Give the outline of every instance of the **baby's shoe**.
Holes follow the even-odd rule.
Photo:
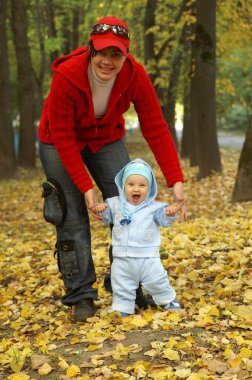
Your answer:
[[[177,299],[175,299],[168,304],[164,305],[160,305],[163,310],[177,309],[181,309],[181,307]]]
[[[112,313],[115,312],[119,313],[122,317],[124,317],[132,315],[132,314],[122,312],[114,310],[111,308],[109,310],[108,308],[108,313]]]

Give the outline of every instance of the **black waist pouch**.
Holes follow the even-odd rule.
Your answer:
[[[64,193],[60,185],[55,179],[51,178],[47,178],[47,181],[43,182],[42,187],[43,188],[42,197],[44,198],[43,215],[46,221],[56,226],[61,225],[65,217],[67,211],[66,202],[65,198]]]

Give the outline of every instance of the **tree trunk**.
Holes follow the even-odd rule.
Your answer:
[[[18,78],[19,103],[20,113],[20,147],[19,162],[21,166],[28,167],[35,167],[35,139],[34,116],[33,112],[34,90],[33,88],[34,84],[33,71],[28,43],[27,32],[28,32],[27,23],[27,19],[26,4],[25,0],[11,0],[12,16],[12,25],[14,42],[17,60]]]
[[[245,141],[242,150],[240,158],[238,167],[238,171],[235,185],[233,190],[232,199],[233,202],[246,201],[252,201],[252,117],[251,115],[248,128]]]
[[[4,178],[12,176],[16,170],[16,163],[14,145],[14,136],[12,123],[11,100],[11,89],[9,77],[8,54],[7,38],[6,29],[6,10],[7,0],[0,0],[0,95],[1,93],[0,100],[0,178]]]
[[[155,25],[155,13],[157,6],[157,0],[147,0],[145,11],[144,28],[144,60],[146,64],[153,66],[153,71],[149,75],[154,87],[158,98],[161,104],[165,120],[172,119],[173,121],[170,126],[168,123],[169,129],[176,145],[177,145],[177,140],[175,128],[173,126],[175,110],[175,105],[171,103],[168,109],[165,104],[164,106],[163,102],[166,97],[165,91],[159,86],[155,86],[155,80],[160,76],[160,72],[158,62],[160,56],[155,55],[154,47],[155,41],[153,33],[146,33],[149,29]],[[161,54],[163,51],[161,48]]]
[[[168,123],[169,129],[173,138],[173,139],[178,150],[178,142],[175,127],[175,111],[176,107],[177,89],[178,82],[180,70],[180,65],[182,57],[182,52],[180,46],[178,46],[178,50],[176,54],[175,58],[172,63],[172,67],[171,74],[169,79],[169,83],[167,91],[166,101],[163,107],[163,111],[164,117],[167,123]]]
[[[190,112],[191,88],[191,74],[192,52],[192,40],[193,30],[192,25],[187,25],[184,37],[182,41],[184,51],[183,64],[182,62],[183,70],[182,74],[183,76],[183,128],[181,140],[180,150],[180,154],[182,158],[190,158],[191,149],[192,145],[192,139],[190,119]],[[186,5],[192,17],[195,16],[195,8],[192,3],[186,4]]]
[[[196,85],[195,74],[196,52],[196,44],[191,42],[190,46],[191,50],[190,61],[190,71],[189,78],[190,76],[189,95],[188,93],[189,101],[189,119],[190,133],[189,154],[190,166],[198,166],[198,151],[197,147],[199,143],[197,133],[197,126],[196,128],[197,120],[197,108]],[[195,18],[196,16],[196,5],[197,4],[193,3],[192,8],[192,13]],[[196,23],[193,26],[193,36],[195,36]]]
[[[47,24],[48,33],[48,37],[51,38],[56,38],[56,30],[54,16],[54,11],[53,2],[50,0],[45,0],[45,8]],[[51,52],[50,53],[50,62],[52,63],[58,56],[59,52],[56,50]]]
[[[153,27],[155,24],[155,12],[157,5],[157,0],[147,0],[146,8],[145,8],[144,29],[144,61],[146,65],[150,60],[155,60],[154,45],[154,34],[152,33],[145,33],[147,32],[149,28]],[[150,75],[150,79],[152,80],[152,84],[155,78]]]
[[[43,104],[43,87],[44,79],[46,71],[46,56],[44,38],[42,22],[42,18],[43,10],[41,5],[40,0],[35,0],[35,10],[34,14],[35,22],[35,26],[38,38],[38,44],[40,52],[40,57],[39,61],[40,63],[40,67],[37,75],[34,69],[33,70],[34,83],[36,91],[35,104],[36,104],[35,109],[35,114],[36,118],[40,117]]]
[[[175,117],[176,99],[173,98],[169,100],[168,105],[167,105],[164,107],[162,107],[163,114],[166,121],[169,127],[170,132],[174,142],[177,149],[178,151],[178,141],[175,126]]]
[[[216,0],[196,0],[196,15],[197,19],[195,29],[195,39],[194,43],[195,61],[195,74],[193,78],[193,88],[195,100],[194,111],[196,114],[196,130],[197,146],[199,170],[199,178],[203,178],[209,175],[213,172],[221,172],[221,163],[217,137],[216,116],[215,94],[216,68]]]
[[[83,9],[79,6],[75,6],[73,10],[73,15],[72,34],[72,48],[73,50],[77,48],[79,45],[79,27],[84,21],[84,13]]]
[[[72,32],[72,48],[73,50],[77,48],[78,47],[79,35],[78,30],[79,26],[80,14],[80,9],[79,7],[75,7],[72,12],[73,12]]]
[[[192,69],[191,76],[190,101],[190,152],[189,156],[190,162],[190,166],[198,166],[199,164],[199,152],[198,145],[200,145],[200,143],[197,125],[198,121],[197,115],[198,109],[198,101],[196,85],[195,72],[195,63],[194,52],[194,48],[192,45],[192,61],[191,65]]]
[[[183,118],[183,128],[181,141],[181,145],[180,152],[181,158],[189,158],[190,154],[191,143],[190,126],[190,90],[189,81],[185,76],[184,85],[184,96],[183,103],[184,107]]]
[[[70,53],[72,49],[71,45],[71,41],[70,22],[70,16],[68,13],[64,13],[64,11],[63,11],[61,23],[61,31],[60,33],[63,38],[63,43],[62,50],[64,55],[66,55]]]
[[[186,45],[185,40],[191,28],[186,24],[184,24],[181,33],[177,49],[175,53],[174,58],[171,64],[171,73],[169,79],[167,91],[165,95],[164,114],[165,119],[167,122],[174,141],[178,150],[178,141],[175,127],[175,123],[176,113],[175,115],[177,96],[177,90],[179,81],[179,77],[182,63],[185,58],[185,51],[184,49]],[[189,11],[190,5],[188,0],[184,0],[181,5],[180,9],[176,18],[177,23],[184,13]]]

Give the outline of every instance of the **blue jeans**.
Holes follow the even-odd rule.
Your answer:
[[[91,239],[89,217],[83,195],[72,181],[64,167],[54,145],[45,144],[40,141],[39,146],[40,157],[43,169],[47,178],[52,178],[59,183],[63,191],[65,197],[67,210],[66,215],[62,223],[56,227],[57,241],[57,252],[58,264],[63,280],[66,293],[62,298],[62,303],[68,306],[74,305],[79,301],[86,298],[91,298],[95,300],[98,298],[97,289],[91,287],[96,280],[95,270],[91,250]],[[115,175],[130,161],[129,156],[122,140],[120,140],[102,147],[98,152],[94,153],[86,146],[81,153],[82,159],[100,190],[104,199],[118,195],[118,190],[114,181]]]

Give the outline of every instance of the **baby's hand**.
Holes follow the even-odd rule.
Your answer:
[[[166,216],[174,216],[181,208],[183,203],[176,203],[178,204],[171,205],[165,208],[165,212]]]
[[[95,212],[99,214],[105,211],[108,207],[105,203],[95,203],[94,208],[95,206]]]

